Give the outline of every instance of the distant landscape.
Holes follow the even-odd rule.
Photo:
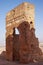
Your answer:
[[[41,49],[43,53],[43,43],[40,43],[39,46]]]
[[[1,51],[5,51],[6,50],[5,46],[0,46],[0,54],[3,52]]]

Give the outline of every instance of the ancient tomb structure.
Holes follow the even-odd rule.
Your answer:
[[[11,61],[15,61],[15,60],[23,63],[26,63],[34,60],[34,59],[37,59],[38,60],[38,56],[40,58],[41,55],[41,51],[39,47],[39,42],[38,42],[38,38],[36,38],[36,36],[35,36],[35,29],[34,29],[34,6],[32,4],[26,2],[21,4],[9,12],[7,13],[7,15],[6,15],[6,59]],[[19,33],[17,34],[17,33]],[[18,30],[18,31],[17,30]],[[17,32],[16,31],[17,31]]]

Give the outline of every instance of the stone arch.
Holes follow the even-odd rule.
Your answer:
[[[22,49],[27,53],[28,51],[26,44],[27,43],[26,36],[25,37],[26,33],[27,35],[26,30],[30,30],[30,26],[28,22],[26,21],[22,22],[18,27],[14,27],[13,30],[13,42],[14,40],[13,45],[13,51],[14,49],[13,54],[13,61],[14,59],[18,60],[21,58],[19,58],[20,54],[20,49],[22,52]],[[19,36],[18,34],[15,34],[15,28],[17,28],[19,32]],[[25,46],[22,46],[23,45]],[[25,48],[23,48],[23,47],[24,47]],[[27,51],[25,51],[25,50],[26,50]],[[16,58],[14,58],[14,57],[15,57]],[[21,48],[21,47],[22,47],[22,48]]]
[[[20,33],[17,27],[16,27],[14,28],[13,29],[13,34],[17,35],[21,34]]]
[[[17,27],[14,27],[13,30],[13,34],[12,32],[13,38],[13,60],[19,60],[19,51],[18,53],[19,49],[19,34],[21,33],[18,33],[19,31]],[[17,32],[16,33],[16,31],[17,31]]]
[[[23,57],[21,58],[21,54],[26,57],[28,54],[27,53],[28,53],[28,47],[27,46],[29,44],[29,41],[28,40],[30,38],[31,35],[30,35],[30,26],[29,23],[27,21],[25,21],[19,24],[17,27],[13,27],[11,28],[11,34],[10,35],[13,37],[13,40],[10,41],[10,40],[9,40],[9,42],[8,42],[9,43],[9,42],[13,42],[10,44],[11,49],[10,49],[10,54],[8,56],[11,56],[11,58],[9,58],[14,60],[20,60],[23,59]],[[18,34],[15,34],[15,28],[17,28],[20,34],[18,35]],[[23,53],[23,50],[26,54]],[[23,60],[25,61],[26,59]],[[28,35],[29,37],[27,37]],[[13,54],[11,55],[11,53]],[[9,38],[10,39],[10,37]],[[10,29],[9,30],[10,30]],[[28,34],[29,34],[29,35]],[[9,51],[9,50],[8,50]],[[20,56],[20,57],[19,56]],[[28,58],[28,57],[27,58]]]

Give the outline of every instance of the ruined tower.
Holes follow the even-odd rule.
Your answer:
[[[24,58],[24,62],[28,62],[34,60],[33,59],[32,53],[33,54],[35,54],[35,52],[33,52],[35,48],[36,51],[36,48],[39,48],[38,40],[39,39],[35,37],[35,33],[34,24],[34,5],[33,5],[29,3],[26,2],[21,4],[20,5],[13,9],[9,12],[7,13],[6,18],[6,56],[7,60],[20,60],[18,61],[22,62]],[[16,29],[18,29],[19,33],[20,34],[16,34],[15,28]],[[24,54],[24,55],[23,56],[23,54]],[[31,59],[32,57],[32,60]]]
[[[7,29],[6,36],[7,36],[11,33],[12,35],[13,29],[14,27],[18,27],[18,25],[24,21],[28,21],[29,25],[30,23],[30,28],[34,27],[34,6],[31,4],[26,2],[24,3],[23,3],[18,6],[9,12],[7,13],[6,18],[6,31]],[[9,29],[10,29],[10,30],[9,31]]]

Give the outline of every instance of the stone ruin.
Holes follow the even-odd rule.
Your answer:
[[[7,29],[6,36],[6,59],[10,61],[18,61],[22,63],[34,62],[35,61],[40,61],[42,54],[42,52],[40,48],[39,47],[39,43],[38,39],[35,35],[34,21],[34,6],[31,4],[26,2],[24,3],[23,3],[9,12],[6,17],[6,31]],[[16,34],[16,27],[19,32],[19,34]]]

